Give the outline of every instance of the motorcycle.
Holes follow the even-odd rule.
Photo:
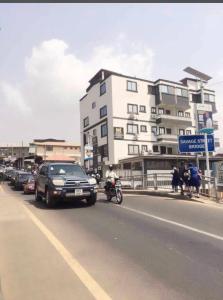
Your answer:
[[[110,201],[115,197],[116,198],[116,202],[117,204],[121,204],[123,200],[123,195],[122,191],[121,182],[119,178],[116,178],[114,181],[110,182],[110,186],[106,189],[105,193],[107,197],[107,200]]]

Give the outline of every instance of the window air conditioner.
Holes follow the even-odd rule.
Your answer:
[[[133,114],[129,114],[129,119],[135,119],[135,115]]]
[[[146,156],[150,153],[147,151],[142,150],[141,155]]]
[[[133,140],[138,140],[138,134],[134,134],[133,138],[135,139]]]

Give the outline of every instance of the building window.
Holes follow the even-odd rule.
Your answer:
[[[204,121],[204,117],[203,114],[198,114],[198,118],[199,122],[203,122]]]
[[[165,128],[163,127],[159,127],[159,132],[160,136],[161,134],[165,134]]]
[[[134,104],[128,104],[127,109],[128,113],[133,114],[138,114],[138,105]]]
[[[186,89],[176,88],[176,95],[179,96],[184,97],[188,97],[188,91]]]
[[[213,102],[215,102],[215,96],[214,95],[205,93],[204,96],[204,101]]]
[[[46,145],[46,151],[53,151],[53,146],[51,145]]]
[[[96,106],[96,102],[92,102],[92,108],[93,110]]]
[[[157,132],[157,127],[156,126],[152,126],[151,128],[151,132],[155,134],[156,136]]]
[[[85,117],[87,118],[84,118],[83,123],[85,128],[86,127],[89,125],[89,117]]]
[[[157,145],[153,145],[153,152],[159,152],[159,149]]]
[[[172,154],[172,148],[167,148],[167,152],[168,154]]]
[[[107,157],[108,157],[108,145],[106,144],[99,147],[99,152],[102,158]]]
[[[167,85],[160,85],[160,89],[161,93],[168,93],[168,90]]]
[[[183,117],[184,115],[183,111],[178,111],[178,115],[179,117]]]
[[[107,106],[106,105],[101,108],[100,109],[100,118],[105,117],[107,114]]]
[[[142,145],[142,149],[141,147],[142,152],[148,152],[148,148],[147,145]]]
[[[167,110],[165,111],[166,115],[171,115],[171,111],[169,110]]]
[[[158,111],[159,116],[160,115],[164,114],[164,109],[163,108],[159,108]]]
[[[164,93],[174,95],[175,93],[175,88],[171,86],[164,85],[160,85],[160,89],[161,93]]]
[[[166,133],[171,135],[172,131],[171,128],[166,128]]]
[[[103,124],[102,126],[101,124],[101,137],[103,137],[107,136],[107,124]]]
[[[185,116],[186,118],[190,118],[190,112],[185,112]]]
[[[150,85],[148,85],[148,94],[155,95],[155,87]]]
[[[166,154],[166,147],[164,146],[160,146],[160,153],[162,154]]]
[[[185,130],[183,129],[179,129],[179,135],[185,135]]]
[[[147,126],[145,125],[141,125],[140,127],[140,131],[143,132],[147,132]]]
[[[139,110],[140,112],[145,113],[146,113],[146,106],[142,105],[140,105]]]
[[[156,107],[151,107],[151,112],[152,114],[156,114]]]
[[[96,136],[97,134],[97,129],[93,129],[93,136]]]
[[[191,130],[186,130],[186,135],[191,135]]]
[[[131,81],[127,81],[127,89],[128,91],[132,91],[137,92],[137,82]]]
[[[104,81],[104,83],[100,85],[100,96],[106,93],[106,84]]]
[[[127,124],[127,134],[138,134],[138,125],[136,124]]]
[[[139,145],[128,145],[128,154],[131,155],[135,155],[139,154]]]

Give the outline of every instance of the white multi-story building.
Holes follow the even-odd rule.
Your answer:
[[[216,111],[215,100],[215,91],[203,88],[203,102],[201,98],[200,82],[196,79],[186,78],[178,82],[161,79],[154,81],[147,80],[120,74],[110,71],[102,69],[89,81],[90,84],[86,91],[86,95],[80,99],[81,143],[81,148],[82,164],[87,167],[91,166],[95,168],[108,164],[118,164],[121,159],[127,158],[144,154],[155,154],[160,155],[165,154],[174,155],[178,154],[178,136],[194,134],[197,128],[205,127],[207,118],[204,113],[208,112],[211,118]],[[89,144],[93,146],[93,160],[86,160],[85,145]],[[218,129],[218,124],[212,120],[214,129]]]

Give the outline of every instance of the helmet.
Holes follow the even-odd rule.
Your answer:
[[[109,165],[109,170],[113,171],[111,170],[113,170],[113,166],[111,165]]]

